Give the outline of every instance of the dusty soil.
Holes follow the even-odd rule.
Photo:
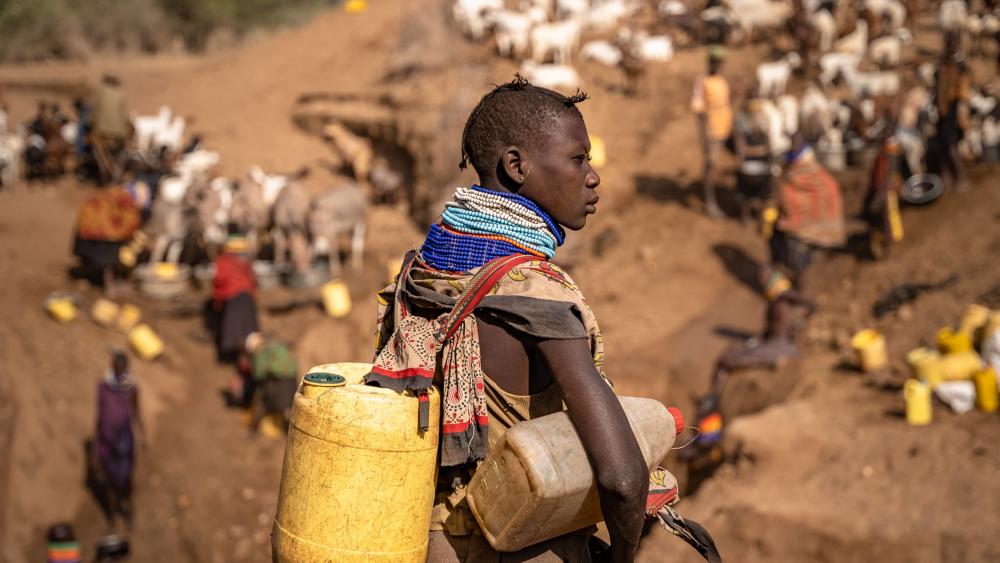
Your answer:
[[[956,417],[938,405],[932,427],[906,427],[899,390],[868,380],[848,368],[847,337],[860,327],[876,326],[886,334],[893,361],[924,341],[998,283],[1000,195],[996,168],[976,167],[972,188],[924,208],[903,210],[907,238],[883,264],[860,261],[848,252],[823,256],[807,283],[822,305],[807,334],[806,357],[778,373],[735,376],[731,389],[740,413],[727,436],[728,462],[680,506],[712,531],[728,561],[985,561],[1000,558],[1000,486],[993,475],[1000,460],[998,419],[978,412]],[[363,15],[329,11],[303,28],[261,39],[236,51],[204,57],[127,58],[80,63],[0,68],[15,121],[27,119],[40,96],[62,100],[109,69],[122,75],[133,109],[148,114],[164,103],[187,115],[208,146],[224,155],[220,173],[240,177],[252,163],[277,171],[311,165],[310,187],[320,188],[336,180],[327,170],[332,155],[322,141],[294,119],[303,94],[364,94],[385,107],[398,130],[393,141],[416,161],[423,201],[372,209],[365,268],[347,279],[356,305],[346,320],[328,320],[315,305],[263,315],[264,326],[295,342],[302,365],[370,358],[374,292],[385,280],[385,263],[421,241],[421,230],[409,219],[415,206],[441,197],[441,188],[474,179],[456,172],[460,128],[466,114],[488,85],[508,79],[516,67],[463,40],[447,21],[444,5],[395,1],[377,2]],[[621,393],[656,397],[693,415],[692,396],[705,388],[715,356],[738,335],[759,331],[764,307],[752,277],[766,250],[752,227],[704,218],[695,190],[701,165],[693,123],[686,110],[690,86],[705,59],[703,50],[691,50],[650,69],[635,100],[622,97],[620,73],[583,63],[584,84],[594,98],[581,106],[591,131],[608,142],[600,211],[556,259],[569,265],[602,323],[609,353],[609,371]],[[104,371],[108,346],[125,344],[122,336],[83,319],[61,326],[46,317],[41,305],[48,292],[69,288],[87,302],[97,297],[92,288],[68,278],[70,238],[77,204],[91,189],[66,180],[0,194],[0,269],[4,272],[0,304],[0,410],[1,558],[13,562],[38,560],[44,527],[58,520],[72,520],[86,546],[104,530],[99,511],[83,487],[83,444],[93,431],[95,385]],[[150,440],[138,457],[134,543],[136,561],[266,561],[284,442],[247,436],[242,413],[225,408],[221,394],[230,373],[214,363],[206,333],[193,313],[201,296],[193,292],[180,302],[156,303],[128,294],[168,343],[166,357],[155,363],[135,362]],[[874,322],[869,309],[882,290],[904,281],[936,281],[953,271],[960,276],[953,288],[921,297],[898,314]],[[698,561],[697,557],[661,530],[653,530],[641,546],[641,561]],[[744,82],[765,47],[732,50],[726,72]],[[858,208],[864,175],[854,171],[843,176],[849,211]],[[315,296],[278,290],[263,293],[264,307]],[[977,80],[992,79],[991,67],[976,65]],[[668,458],[668,465],[684,478],[686,470]]]

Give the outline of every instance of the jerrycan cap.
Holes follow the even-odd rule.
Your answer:
[[[684,417],[679,409],[675,407],[668,407],[667,409],[673,418],[675,425],[675,435],[679,435],[683,432],[685,425]]]
[[[326,372],[314,372],[312,373],[307,373],[304,377],[304,383],[315,386],[324,387],[336,387],[346,385],[346,379],[342,376],[338,374]]]

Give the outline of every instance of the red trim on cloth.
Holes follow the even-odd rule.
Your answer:
[[[473,423],[470,421],[466,421],[461,423],[446,424],[442,424],[442,432],[446,434],[461,433],[465,431]],[[489,421],[488,416],[475,415],[475,423],[482,425],[487,425]]]
[[[391,371],[377,366],[373,366],[370,372],[395,379],[403,379],[413,377],[419,377],[428,379],[432,379],[434,374],[431,372],[422,368],[409,368],[398,371]]]

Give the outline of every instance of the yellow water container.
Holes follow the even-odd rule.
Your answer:
[[[116,321],[117,329],[123,332],[128,332],[140,322],[142,314],[140,309],[136,306],[131,304],[125,304],[120,307]]]
[[[948,354],[965,352],[973,350],[971,334],[960,330],[956,332],[950,327],[943,327],[936,333],[937,344],[940,351],[944,354]]]
[[[326,283],[321,287],[322,299],[324,308],[327,314],[334,318],[342,318],[348,315],[351,310],[351,300],[347,285],[342,280],[336,279]]]
[[[418,432],[418,398],[362,383],[372,364],[342,363],[316,366],[309,371],[294,398],[272,538],[272,553],[274,562],[327,561],[346,563],[377,561],[422,562],[426,559],[429,524],[434,495],[441,399],[436,391],[431,390],[429,431]]]
[[[976,398],[977,407],[986,412],[996,412],[1000,406],[1000,397],[998,397],[998,386],[996,372],[991,368],[987,368],[979,371],[974,374],[973,378],[976,388]]]
[[[146,360],[153,360],[162,354],[164,350],[164,344],[162,340],[153,330],[148,324],[140,324],[129,331],[127,338],[130,345],[138,356]]]
[[[851,344],[856,353],[858,365],[865,372],[873,372],[888,366],[888,360],[885,340],[883,335],[875,329],[865,329],[857,333],[852,337]]]
[[[940,369],[940,363],[941,357],[940,353],[935,350],[925,347],[920,347],[909,352],[906,356],[906,361],[910,366],[916,378],[925,382],[934,387],[942,380]]]
[[[102,297],[97,299],[91,307],[90,314],[93,320],[99,325],[103,327],[109,327],[114,324],[119,314],[119,306],[115,303]]]
[[[902,242],[904,234],[897,195],[894,191],[889,191],[886,200],[891,238],[893,242]]]
[[[594,135],[590,135],[591,148],[590,153],[591,163],[594,168],[601,168],[606,165],[607,159],[606,148],[605,143],[601,137]]]
[[[768,240],[773,236],[774,226],[779,217],[779,210],[773,206],[769,206],[763,210],[761,216],[761,233],[764,239]]]
[[[931,387],[927,384],[913,379],[908,379],[904,386],[904,399],[906,406],[905,410],[907,423],[916,426],[926,425],[930,423],[932,419]]]
[[[968,380],[978,371],[982,368],[983,364],[981,359],[977,353],[973,351],[961,352],[943,355],[939,362],[939,367],[942,380],[946,381],[959,380]]]
[[[47,297],[45,304],[45,311],[56,320],[62,323],[67,323],[75,319],[78,314],[78,310],[75,302],[71,296],[56,293]]]
[[[158,262],[153,267],[153,272],[156,278],[163,280],[171,280],[177,277],[180,270],[177,264],[168,262]]]
[[[366,0],[348,0],[345,4],[345,8],[346,12],[351,13],[359,13],[363,12],[367,9],[368,5]]]
[[[959,331],[967,334],[971,336],[975,335],[977,330],[986,325],[990,318],[992,312],[989,308],[976,304],[971,304],[961,319],[959,326]]]

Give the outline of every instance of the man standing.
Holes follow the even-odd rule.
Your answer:
[[[698,119],[698,124],[703,146],[704,170],[703,183],[706,212],[713,217],[722,217],[715,195],[715,185],[719,159],[724,144],[731,134],[733,122],[733,114],[730,99],[730,87],[728,81],[719,74],[723,58],[723,51],[721,46],[710,46],[709,52],[707,76],[702,76],[696,81],[691,102],[691,109]]]
[[[100,182],[117,181],[121,173],[122,157],[128,141],[132,134],[132,125],[120,81],[116,76],[105,74],[95,94],[92,112],[92,141],[100,172]]]

